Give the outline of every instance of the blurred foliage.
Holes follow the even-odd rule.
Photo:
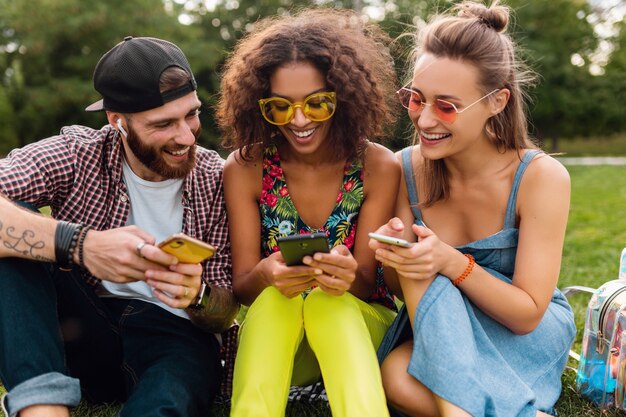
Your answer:
[[[99,128],[105,121],[105,115],[85,113],[83,108],[100,97],[92,88],[91,75],[99,57],[127,35],[160,37],[177,43],[189,58],[199,84],[199,95],[206,107],[201,116],[204,129],[200,142],[205,146],[219,150],[219,135],[211,115],[219,87],[220,68],[235,43],[257,20],[266,16],[288,13],[312,3],[307,1],[267,0],[111,0],[104,2],[86,2],[79,0],[0,0],[0,155],[8,150],[57,133],[65,124],[83,124]],[[610,19],[612,9],[620,7],[619,3],[610,9],[590,5],[584,0],[505,0],[517,13],[510,30],[515,39],[524,49],[524,56],[541,76],[541,83],[533,92],[532,119],[536,135],[545,140],[563,137],[601,135],[625,131],[624,102],[626,95],[626,55],[624,23],[619,21],[613,27],[623,29],[601,39],[594,27]],[[323,7],[350,7],[372,16],[397,41],[395,50],[399,83],[408,80],[410,47],[415,29],[421,27],[434,12],[447,10],[455,1],[391,0],[384,2],[370,0],[318,1],[314,3]],[[594,57],[600,44],[610,44],[614,50],[598,77],[590,75]],[[389,145],[396,150],[411,140],[408,118],[402,117],[393,141]]]
[[[593,23],[609,10],[595,9],[584,0],[554,0],[538,2],[527,0],[512,0],[507,3],[517,11],[517,22],[514,29],[514,36],[524,49],[526,58],[540,77],[540,85],[532,93],[535,105],[531,106],[536,135],[540,138],[551,138],[608,134],[626,130],[626,122],[623,111],[626,83],[625,72],[608,65],[603,76],[589,75],[594,65],[592,59],[602,41],[594,30]],[[623,50],[612,54],[611,59],[625,59]],[[578,65],[573,64],[573,55]]]

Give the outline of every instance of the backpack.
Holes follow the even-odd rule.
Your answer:
[[[587,292],[592,294],[587,309],[580,356],[570,350],[570,356],[578,360],[578,367],[576,375],[576,387],[580,394],[601,408],[615,407],[619,409],[626,409],[626,275],[626,247],[621,256],[619,279],[606,282],[597,289],[580,286],[565,287],[562,291],[567,298],[579,292]]]

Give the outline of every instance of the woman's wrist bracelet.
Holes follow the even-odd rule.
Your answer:
[[[468,266],[466,268],[463,272],[462,274],[452,281],[453,286],[458,286],[462,281],[470,275],[473,270],[475,264],[475,260],[473,256],[469,254],[463,254],[464,256],[468,258],[469,262]]]

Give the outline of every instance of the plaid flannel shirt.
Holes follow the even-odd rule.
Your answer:
[[[106,230],[125,226],[131,205],[122,172],[122,147],[118,131],[107,125],[98,130],[82,126],[70,126],[62,128],[60,134],[12,151],[6,158],[0,160],[0,191],[13,200],[27,202],[37,207],[50,206],[52,215],[56,219],[89,225],[96,230]],[[203,280],[211,285],[232,290],[232,275],[230,245],[223,189],[223,159],[214,151],[197,147],[197,165],[185,179],[183,187],[183,233],[213,245],[218,250],[203,266]],[[236,346],[237,327],[234,326],[222,335],[222,352],[226,368],[221,392],[226,396],[230,395],[234,357]],[[98,286],[101,282],[87,271],[83,271],[84,278],[93,286]]]

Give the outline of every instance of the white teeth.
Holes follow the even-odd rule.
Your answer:
[[[298,131],[292,130],[293,134],[301,138],[306,137],[312,134],[315,130],[315,128],[312,129],[304,131]]]
[[[421,134],[425,139],[430,140],[435,140],[442,139],[450,135],[448,134],[429,134],[422,132],[421,133]]]
[[[177,151],[169,151],[172,155],[179,156],[184,155],[189,149],[189,147],[186,147],[182,149]]]

